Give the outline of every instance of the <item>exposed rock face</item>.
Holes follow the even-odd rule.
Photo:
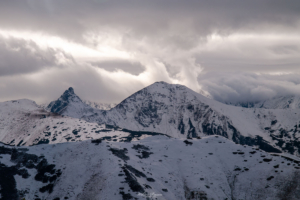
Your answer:
[[[75,96],[74,89],[71,87],[63,93],[59,99],[50,103],[47,108],[50,111],[54,113],[59,113],[57,114],[63,113],[63,112],[72,101],[77,102],[82,102],[80,98],[76,95]]]
[[[71,87],[63,93],[60,98],[55,101],[53,101],[47,106],[46,110],[55,113],[72,117],[76,118],[80,118],[86,114],[90,115],[90,114],[94,113],[94,109],[88,105],[83,102],[74,92],[74,89]]]

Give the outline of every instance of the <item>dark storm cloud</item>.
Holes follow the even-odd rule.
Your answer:
[[[26,29],[38,31],[44,31],[56,35],[60,35],[70,39],[81,40],[84,32],[88,30],[97,30],[104,26],[108,26],[112,28],[124,28],[131,30],[130,34],[138,37],[147,36],[147,37],[163,35],[167,31],[174,28],[177,31],[165,38],[166,42],[171,42],[185,48],[194,44],[182,35],[186,31],[192,32],[191,37],[196,36],[205,36],[213,32],[224,34],[228,34],[238,30],[243,31],[255,30],[260,31],[273,29],[274,30],[283,30],[287,31],[299,28],[300,1],[296,0],[282,1],[284,0],[253,0],[249,1],[231,0],[190,0],[186,1],[176,0],[136,0],[120,1],[88,0],[84,1],[78,0],[67,0],[63,1],[47,0],[2,0],[0,3],[0,20],[1,28],[12,29]]]
[[[35,72],[47,68],[53,67],[57,67],[62,66],[58,62],[57,57],[58,53],[68,57],[64,52],[48,48],[44,50],[37,46],[34,42],[21,39],[12,38],[6,39],[0,36],[0,77],[3,76],[23,74]]]
[[[68,50],[75,52],[74,59],[62,51],[49,48],[42,49],[39,45],[29,41],[0,39],[0,91],[2,99],[20,98],[25,97],[44,101],[57,98],[65,88],[73,86],[79,94],[87,99],[108,102],[117,102],[153,81],[161,80],[184,84],[195,90],[202,88],[220,101],[256,101],[280,95],[299,94],[300,53],[300,0],[185,0],[129,0],[125,1],[105,0],[0,0],[0,31],[30,32],[48,36],[53,36],[65,39],[65,43],[61,43],[61,48],[65,45]],[[116,51],[109,51],[116,53],[104,58],[86,54],[99,50],[99,55],[104,55],[107,46]],[[36,76],[37,81],[22,75],[30,73],[36,73],[49,68],[53,69],[50,74],[41,73]],[[273,76],[267,74],[283,72],[294,74]],[[71,63],[62,63],[58,58],[60,54]],[[129,56],[118,57],[120,52],[126,52]],[[87,48],[80,51],[77,44]],[[75,44],[76,48],[70,47],[70,43]],[[222,37],[216,39],[213,35]],[[11,78],[7,75],[16,75]]]

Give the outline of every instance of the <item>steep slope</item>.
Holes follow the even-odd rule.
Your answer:
[[[256,108],[275,109],[300,109],[300,96],[292,95],[290,96],[283,96],[277,97],[267,100],[259,102],[238,103],[234,104],[228,103],[227,104],[241,107],[250,108]]]
[[[49,112],[47,112],[39,107],[34,101],[24,99],[22,100],[17,100],[4,102],[0,103],[0,141],[7,144],[21,146],[25,145],[25,146],[44,143],[55,143],[79,141],[104,137],[106,136],[111,137],[117,135],[116,140],[120,137],[129,135],[127,133],[93,123],[89,123],[76,118],[64,117],[60,115]]]
[[[185,199],[189,200],[218,199],[255,199],[274,200],[286,198],[291,200],[299,199],[299,161],[282,155],[271,155],[263,151],[244,146],[238,145],[222,137],[213,136],[201,139],[188,140],[170,138],[163,136],[154,136],[134,142],[118,142],[99,140],[49,145],[41,145],[25,148],[14,148],[0,144],[0,193],[1,199],[17,200],[21,198],[30,199],[42,199],[59,200],[66,199],[73,200],[96,199],[107,200],[144,199],[154,197],[153,199],[164,200]]]
[[[292,110],[268,109],[249,109],[226,105],[216,101],[207,98],[197,93],[182,85],[174,85],[163,82],[157,82],[141,90],[127,98],[111,110],[99,112],[92,115],[85,115],[82,118],[90,122],[96,122],[100,124],[108,124],[136,131],[144,131],[157,132],[169,135],[176,138],[189,138],[202,137],[206,135],[221,135],[234,141],[239,144],[256,145],[267,151],[278,151],[271,146],[296,155],[300,155],[300,145],[298,141],[300,134],[299,124],[300,113],[299,109]]]
[[[88,121],[95,121],[99,123],[105,123],[133,130],[142,131],[151,131],[160,132],[175,137],[195,137],[199,136],[204,132],[209,135],[211,130],[213,134],[217,133],[221,135],[227,135],[228,126],[227,121],[229,120],[217,110],[210,107],[210,100],[184,86],[178,85],[173,85],[162,82],[158,82],[141,90],[127,98],[110,111],[106,111],[100,114],[88,116],[82,117]],[[205,124],[207,124],[212,120],[216,121],[216,129],[206,130]],[[218,104],[218,102],[213,102]]]
[[[46,110],[55,113],[75,118],[79,118],[84,115],[86,114],[90,114],[94,112],[94,109],[90,106],[86,104],[74,93],[74,89],[71,87],[63,93],[60,98],[55,101],[53,101],[47,106]]]

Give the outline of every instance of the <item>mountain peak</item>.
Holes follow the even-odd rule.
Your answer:
[[[71,87],[69,87],[61,96],[60,98],[65,101],[70,101],[72,97],[76,96],[77,98],[77,95],[75,93],[73,88]]]
[[[144,88],[144,89],[151,88],[160,88],[167,87],[165,88],[179,87],[177,86],[182,87],[186,87],[183,85],[170,83],[163,81],[159,81],[155,82],[152,84]]]
[[[143,88],[142,90],[148,88],[155,88],[160,87],[158,88],[170,85],[173,85],[163,81],[158,81],[156,82],[155,82]]]
[[[153,84],[163,84],[165,85],[170,84],[164,81],[158,81]]]
[[[51,102],[46,109],[52,112],[61,114],[71,103],[82,104],[84,104],[80,98],[76,95],[73,88],[71,87],[69,87],[60,97],[60,98],[55,101]]]
[[[67,91],[69,91],[69,92],[74,94],[74,89],[71,87],[69,87]]]

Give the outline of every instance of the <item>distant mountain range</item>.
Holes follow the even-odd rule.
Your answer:
[[[257,102],[238,103],[227,103],[228,105],[232,105],[241,107],[250,108],[256,108],[275,109],[300,109],[300,96],[292,95],[288,95],[290,96],[282,96],[273,98],[268,100]]]
[[[96,102],[85,100],[83,100],[83,102],[93,108],[95,108],[101,110],[109,110],[113,108],[118,104],[116,103],[102,103]]]

